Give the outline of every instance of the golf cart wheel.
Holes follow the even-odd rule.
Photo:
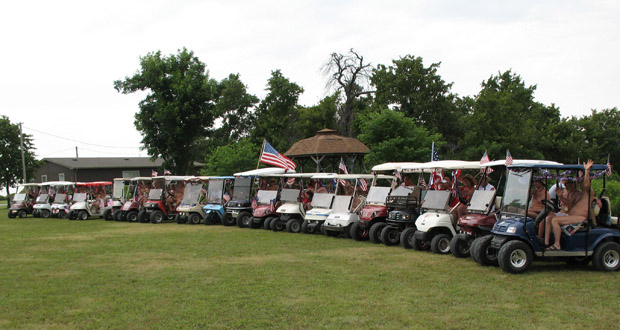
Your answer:
[[[415,233],[417,229],[416,227],[410,227],[408,228],[407,228],[401,233],[400,238],[400,243],[403,248],[408,249],[412,249],[413,247],[413,240]]]
[[[589,257],[582,256],[580,257],[569,257],[566,261],[568,265],[577,266],[585,266],[589,264],[592,259],[593,258]]]
[[[470,256],[470,247],[472,240],[470,235],[464,234],[457,234],[451,239],[450,244],[450,250],[453,255],[458,258],[465,258]]]
[[[126,213],[126,218],[128,222],[137,222],[138,218],[138,213],[135,211],[130,211]]]
[[[381,233],[384,227],[388,225],[384,222],[379,222],[372,225],[369,231],[369,237],[370,241],[376,244],[378,244],[382,243],[380,236]]]
[[[74,220],[78,217],[77,216],[75,211],[70,211],[68,214],[68,219],[70,220]]]
[[[249,227],[251,223],[252,217],[250,213],[245,211],[243,211],[239,213],[236,220],[237,226],[239,226],[241,228],[245,228]]]
[[[303,221],[301,225],[301,232],[304,233],[308,233],[308,223],[307,221]]]
[[[286,224],[286,230],[290,233],[299,233],[301,230],[301,224],[302,222],[298,219],[290,219]]]
[[[359,222],[356,222],[351,225],[350,231],[350,235],[353,239],[357,241],[361,241],[368,240],[369,238],[369,230],[366,228],[362,229],[359,225]]]
[[[40,217],[39,211],[35,209],[36,210],[33,210],[32,214],[34,218],[36,218]]]
[[[275,218],[270,224],[270,226],[271,230],[276,231],[282,231],[286,228],[286,224],[282,222],[279,218]]]
[[[470,253],[473,259],[478,263],[483,266],[494,266],[498,265],[498,259],[497,250],[491,247],[491,242],[493,238],[493,234],[480,237],[476,238],[472,243],[470,247]]]
[[[82,220],[87,220],[88,218],[88,213],[85,211],[79,211],[77,215],[77,217],[78,219],[84,221]]]
[[[450,243],[451,239],[450,235],[444,233],[440,233],[440,234],[435,235],[431,241],[431,250],[433,253],[440,254],[446,254],[450,253]]]
[[[392,246],[400,243],[400,233],[397,227],[387,226],[381,231],[380,238],[381,240],[385,245]]]
[[[27,216],[27,212],[24,210],[19,210],[17,214],[18,217],[21,218],[26,218]]]
[[[206,225],[212,225],[215,223],[217,216],[217,215],[212,212],[205,214],[204,223]]]
[[[222,220],[222,224],[226,226],[232,226],[236,225],[236,219],[231,216],[227,213],[224,213]]]
[[[112,209],[106,209],[105,211],[104,209],[103,216],[104,220],[107,221],[113,220],[112,213]]]
[[[151,223],[162,223],[164,218],[164,216],[163,212],[159,210],[154,210],[150,215],[150,219]]]
[[[67,212],[66,212],[62,210],[60,212],[59,210],[58,217],[62,219],[67,219],[68,217],[68,216]]]
[[[595,250],[592,260],[593,265],[597,270],[604,271],[617,271],[620,267],[620,244],[613,242],[602,242]]]
[[[191,213],[188,218],[190,224],[200,224],[201,220],[201,216],[197,213]],[[179,220],[181,222],[185,222],[181,220],[180,219],[185,219],[185,216],[177,215],[179,216]]]
[[[114,221],[121,221],[121,215],[123,211],[121,210],[115,210],[114,212],[113,210],[112,216]]]
[[[258,218],[252,217],[250,217],[248,228],[253,229],[255,229],[259,227],[260,226],[256,224],[257,222],[260,223],[258,220]]]
[[[426,240],[424,240],[416,239],[414,234],[414,236],[411,244],[414,250],[421,251],[426,251],[430,249],[430,241]]]
[[[50,218],[51,214],[50,210],[44,209],[40,211],[40,214],[42,218]]]
[[[8,217],[11,218],[15,218],[15,214],[14,216],[10,210],[8,213]]]
[[[140,210],[138,213],[137,218],[138,222],[142,223],[146,223],[149,221],[149,217],[147,217],[147,213],[146,210]]]
[[[512,240],[505,243],[500,249],[498,255],[498,262],[500,267],[506,272],[516,274],[525,272],[531,264],[533,260],[533,252],[527,243],[519,240]]]
[[[276,218],[272,217],[267,217],[264,222],[263,227],[266,230],[270,230],[271,228],[270,229],[271,222]]]

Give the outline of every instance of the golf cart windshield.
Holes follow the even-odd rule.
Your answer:
[[[300,193],[298,189],[282,189],[281,194],[281,200],[285,202],[297,202]],[[316,193],[315,196],[316,198]]]
[[[235,179],[233,194],[233,200],[245,200],[249,199],[251,186],[251,178],[249,177],[239,177]]]
[[[123,181],[114,181],[113,189],[113,193],[112,197],[114,198],[118,198],[118,199],[122,198],[124,184]]]
[[[209,183],[208,187],[208,191],[207,202],[209,203],[218,204],[222,203],[223,190],[224,186],[224,180],[210,180]]]
[[[277,195],[277,191],[267,190],[259,190],[257,194],[258,204],[263,205],[270,204],[270,200],[276,199]]]
[[[75,193],[73,197],[73,201],[76,202],[82,202],[86,201],[87,195],[86,197],[86,193]]]
[[[388,195],[390,192],[391,188],[389,187],[384,187],[374,186],[369,189],[369,190],[367,198],[367,203],[378,204],[384,204]]]
[[[468,211],[488,213],[493,204],[495,196],[496,191],[491,191],[475,190],[472,196],[469,207],[468,206]]]
[[[353,196],[344,196],[340,195],[342,196],[336,196],[334,197],[334,201],[332,206],[332,210],[335,212],[341,213],[348,212],[350,208],[352,197]]]
[[[186,184],[184,194],[181,203],[183,205],[190,205],[198,203],[200,198],[202,188],[202,184]]]
[[[18,202],[24,201],[26,196],[26,194],[15,194],[13,200],[13,201]]]
[[[509,172],[504,192],[502,211],[504,213],[508,213],[521,215],[525,215],[526,205],[528,199],[531,179],[532,175],[532,170],[530,169],[519,171],[514,169]]]
[[[149,195],[148,199],[151,200],[161,200],[162,196],[162,189],[152,189],[149,191]]]
[[[429,190],[431,191],[427,191],[422,206],[424,209],[431,210],[445,210],[448,204],[450,193],[451,192],[447,191]]]
[[[36,201],[37,203],[41,203],[44,204],[48,202],[49,196],[48,194],[41,194],[37,197]]]
[[[393,196],[408,196],[411,192],[412,194],[413,190],[409,188],[403,186],[399,186],[399,187],[392,191],[390,195]]]
[[[334,194],[324,193],[315,193],[313,197],[311,205],[313,206],[311,207],[322,208],[330,208],[333,200]],[[351,196],[346,196],[349,197]]]
[[[54,203],[64,203],[66,199],[66,194],[63,194],[59,193],[55,195]]]

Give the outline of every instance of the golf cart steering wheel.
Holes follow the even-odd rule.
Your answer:
[[[546,199],[542,199],[541,201],[545,207],[546,208],[547,208],[551,211],[555,212],[559,212],[560,210],[560,208],[555,205],[551,200]]]
[[[558,212],[560,208],[556,208],[556,207],[552,201],[546,199],[542,199],[541,201],[545,207],[541,210],[535,220],[535,226],[538,226],[546,217],[551,211]]]

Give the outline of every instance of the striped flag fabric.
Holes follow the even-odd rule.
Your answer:
[[[256,209],[258,206],[257,200],[256,198],[252,198],[252,202],[251,205],[253,209]]]
[[[487,151],[486,149],[480,161],[480,164],[483,165],[486,163],[490,162],[490,159],[488,155]],[[481,171],[482,173],[489,174],[493,172],[493,169],[491,168],[485,168],[481,169]]]
[[[508,148],[506,151],[506,155],[505,166],[508,166],[513,164],[513,158]]]
[[[264,139],[264,145],[259,161],[263,163],[269,164],[289,170],[291,169],[295,169],[297,165],[293,161],[287,157],[281,154],[274,148]]]
[[[612,172],[612,167],[610,161],[610,156],[608,155],[607,163],[607,167],[605,171],[605,172],[607,176],[611,176]]]
[[[359,181],[359,185],[361,190],[363,191],[367,191],[368,190],[367,181],[365,179],[361,178]]]
[[[344,174],[349,174],[346,166],[343,160],[343,158],[341,158],[339,165],[339,169],[343,171]]]

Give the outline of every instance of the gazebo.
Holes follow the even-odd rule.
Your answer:
[[[285,156],[289,157],[300,166],[300,172],[304,172],[307,167],[311,166],[316,169],[316,172],[333,172],[338,173],[338,166],[342,157],[350,173],[361,173],[366,172],[363,163],[363,156],[371,150],[358,139],[345,137],[338,135],[336,130],[326,128],[321,130],[313,137],[301,140],[293,144],[289,150],[285,152]]]

